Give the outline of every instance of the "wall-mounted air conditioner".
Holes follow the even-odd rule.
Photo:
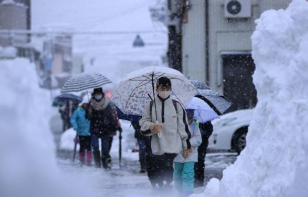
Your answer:
[[[224,9],[224,14],[226,18],[249,18],[251,17],[251,13],[252,5],[251,0],[225,0]]]

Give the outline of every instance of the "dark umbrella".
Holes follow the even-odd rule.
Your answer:
[[[136,122],[140,120],[141,116],[135,115],[124,114],[118,107],[116,107],[118,118],[124,120],[132,121]]]
[[[68,99],[72,99],[73,100],[77,103],[83,102],[82,101],[82,99],[78,96],[71,94],[65,93],[67,94],[62,94],[58,96],[54,99],[54,103],[55,102],[60,105],[64,105],[66,104]]]
[[[205,84],[205,83],[194,80],[190,80],[193,85],[194,85],[196,89],[201,89],[201,90],[205,89],[210,90],[211,88]]]
[[[194,97],[197,97],[203,100],[219,115],[223,114],[232,104],[232,103],[227,100],[224,96],[216,91],[213,90],[205,84],[201,82],[197,81],[191,80],[191,82],[198,90],[198,94]]]

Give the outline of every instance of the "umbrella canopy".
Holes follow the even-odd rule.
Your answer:
[[[213,90],[197,90],[200,92],[195,96],[203,100],[219,115],[223,114],[232,104],[231,102],[227,101],[225,97],[219,93]]]
[[[99,88],[104,85],[112,82],[107,78],[101,74],[97,73],[80,73],[82,74],[78,74],[70,78],[64,85],[61,91],[62,93],[73,92],[77,92],[89,89],[95,88]]]
[[[227,99],[221,94],[216,91],[213,90],[208,86],[204,83],[195,80],[191,80],[192,84],[198,89],[198,93],[196,97],[200,98],[206,102],[215,112],[219,115],[223,114],[232,104],[231,102],[227,101]]]
[[[184,105],[187,104],[198,91],[184,75],[178,71],[170,68],[157,66],[151,66],[128,74],[123,78],[115,92],[113,97],[113,101],[119,108],[123,113],[133,115],[142,115],[145,105],[153,98],[155,104],[155,99],[156,81],[161,77],[167,77],[171,80],[172,86],[172,97],[180,102]]]
[[[205,89],[210,90],[210,87],[205,84],[205,83],[194,80],[190,80],[191,82],[195,87],[196,88],[201,90]]]
[[[116,106],[118,118],[124,120],[132,121],[134,122],[138,122],[140,120],[141,116],[135,115],[131,115],[125,114],[117,107]]]
[[[60,105],[65,105],[67,102],[67,100],[72,99],[74,102],[78,103],[82,102],[82,99],[78,96],[71,94],[65,93],[67,94],[62,94],[58,96],[54,99],[54,103],[55,102]]]
[[[190,103],[186,106],[186,109],[191,109],[195,110],[194,112],[194,116],[200,123],[204,123],[215,119],[220,117],[215,112],[207,103],[200,99],[194,96]]]

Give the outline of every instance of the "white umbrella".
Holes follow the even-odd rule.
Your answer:
[[[145,106],[151,99],[155,99],[155,94],[156,84],[157,79],[161,77],[167,77],[171,80],[172,86],[172,97],[177,100],[185,106],[192,98],[198,91],[184,75],[178,71],[170,68],[157,66],[151,66],[143,69],[132,72],[128,74],[123,78],[115,92],[113,96],[113,101],[123,113],[133,115],[142,115]]]
[[[206,102],[199,98],[195,97],[194,96],[190,103],[186,106],[186,109],[194,109],[194,116],[200,123],[204,123],[215,119],[220,117],[216,114],[216,113]]]
[[[99,88],[104,85],[112,82],[107,78],[101,74],[97,73],[82,73],[73,76],[66,82],[61,90],[62,93],[73,92],[77,92],[89,89]]]

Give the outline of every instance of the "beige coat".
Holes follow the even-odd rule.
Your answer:
[[[162,130],[159,137],[158,134],[155,134],[149,130],[151,126],[156,120],[154,102],[152,106],[152,110],[150,110],[150,103],[147,104],[144,110],[142,118],[139,122],[143,134],[148,136],[152,136],[151,145],[152,151],[154,155],[161,155],[165,153],[172,153],[179,154],[183,149],[187,149],[187,140],[190,135],[189,127],[187,121],[186,113],[182,106],[176,101],[177,108],[177,112],[172,100],[170,97],[164,101],[161,101],[157,96],[156,98],[157,118],[159,123],[163,123]],[[151,116],[150,111],[153,111]]]

